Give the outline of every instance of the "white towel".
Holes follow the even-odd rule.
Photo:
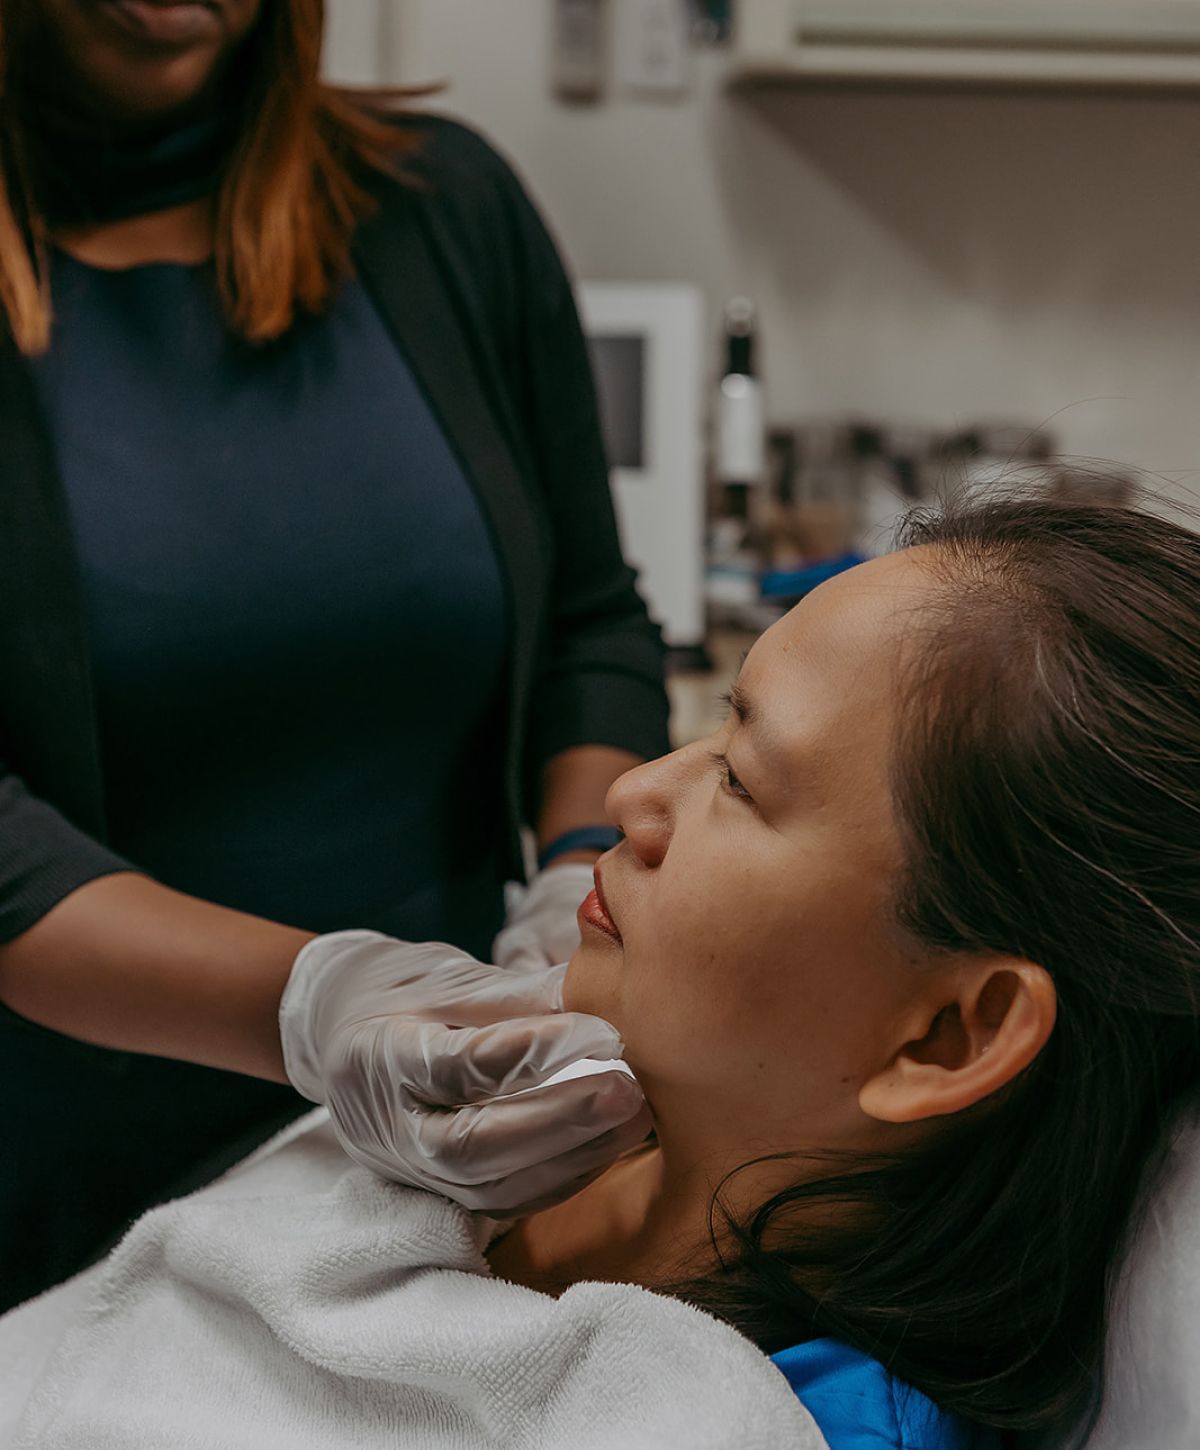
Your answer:
[[[1154,1183],[1117,1283],[1108,1334],[1104,1402],[1100,1418],[1086,1444],[1089,1450],[1193,1450],[1200,1445],[1200,1217],[1200,1095],[1192,1093],[1172,1121],[1170,1146]]]
[[[579,1284],[557,1298],[491,1278],[482,1250],[491,1226],[438,1197],[382,1182],[345,1160],[322,1114],[314,1114],[206,1190],[146,1214],[103,1265],[0,1320],[0,1443],[21,1450],[350,1450],[478,1450],[588,1450],[601,1447],[827,1450],[826,1443],[779,1371],[743,1336],[689,1306],[630,1285]]]

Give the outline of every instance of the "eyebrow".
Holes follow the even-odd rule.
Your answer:
[[[723,698],[741,724],[750,727],[758,718],[756,708],[739,682],[735,680]]]
[[[755,736],[757,745],[763,754],[777,753],[778,748],[770,730],[766,728],[761,711],[757,705],[749,696],[738,680],[734,682],[723,697],[740,724],[747,729]]]

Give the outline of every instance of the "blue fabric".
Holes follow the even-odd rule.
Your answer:
[[[829,1338],[808,1341],[771,1356],[819,1427],[831,1450],[1000,1450],[996,1434],[937,1407],[926,1395],[895,1380],[881,1363],[862,1352]]]
[[[56,328],[52,350],[35,368],[69,502],[90,637],[112,847],[160,880],[199,897],[318,931],[359,925],[415,939],[447,939],[485,956],[502,917],[502,693],[508,631],[502,571],[481,508],[438,423],[361,286],[345,284],[330,314],[301,324],[281,343],[250,349],[220,326],[211,268],[159,264],[110,273],[55,257]]]

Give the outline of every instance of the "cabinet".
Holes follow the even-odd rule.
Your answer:
[[[738,86],[877,82],[929,85],[1021,85],[1147,88],[1200,88],[1200,0],[740,0],[731,78]]]
[[[429,0],[324,0],[325,23],[322,65],[323,76],[332,83],[356,87],[399,86],[429,82],[431,76],[425,53],[425,8]]]

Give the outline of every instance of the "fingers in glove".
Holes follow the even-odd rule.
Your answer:
[[[428,1002],[416,1010],[407,1002],[398,1009],[408,1015],[457,1027],[479,1027],[513,1018],[562,1011],[566,965],[547,966],[545,962],[521,957],[509,966],[502,968],[468,959],[447,964],[428,979]]]
[[[627,1128],[636,1143],[649,1129],[642,1091],[632,1078],[617,1070],[559,1082],[524,1094],[447,1111],[418,1114],[408,1123],[415,1145],[440,1180],[462,1186],[485,1183],[524,1173],[555,1158],[586,1148],[604,1134]]]
[[[649,1109],[644,1104],[637,1114],[626,1122],[578,1147],[488,1183],[453,1188],[450,1195],[470,1210],[498,1217],[522,1217],[570,1198],[600,1175],[625,1153],[641,1144],[652,1130],[653,1122]]]
[[[530,974],[538,972],[556,964],[539,943],[531,942],[515,947],[497,947],[495,964],[507,972]],[[564,961],[571,953],[566,953],[558,961]]]
[[[389,1072],[414,1099],[441,1107],[454,1107],[491,1100],[538,1087],[563,1068],[586,1057],[602,1060],[622,1057],[624,1049],[616,1029],[603,1019],[586,1014],[562,1013],[552,1015],[517,1018],[477,1028],[448,1028],[438,1024],[392,1019],[370,1025],[356,1050],[352,1042],[342,1054],[350,1074],[362,1073],[367,1054],[381,1072]]]
[[[561,1010],[566,965],[530,971],[503,970],[442,943],[411,944],[392,941],[372,933],[349,933],[317,940],[302,951],[297,962],[327,941],[324,957],[317,959],[324,988],[317,1005],[319,1019],[329,1019],[328,1030],[392,1014],[458,1026],[480,1026],[507,1018]]]

